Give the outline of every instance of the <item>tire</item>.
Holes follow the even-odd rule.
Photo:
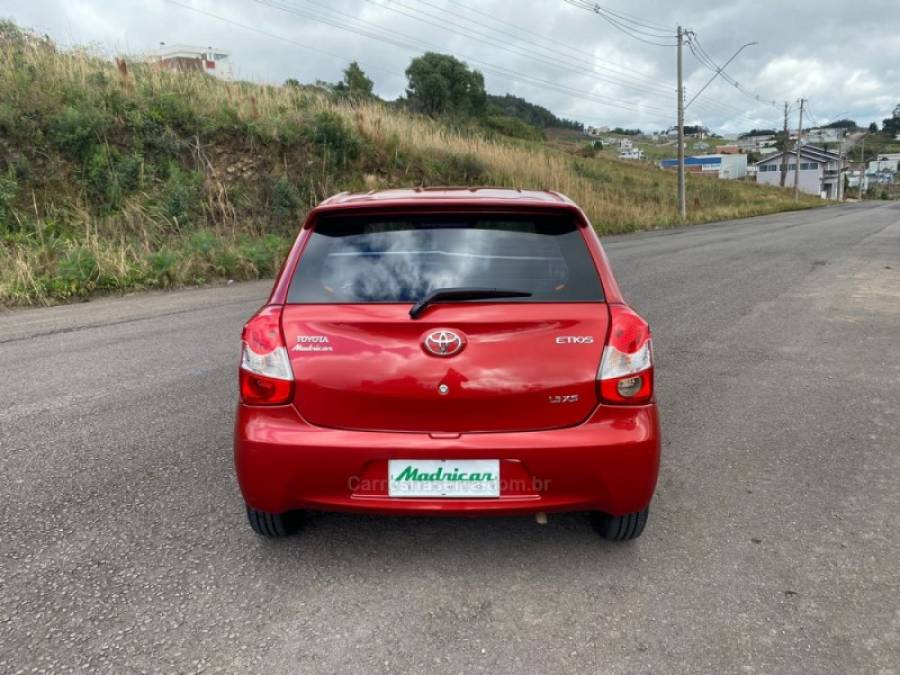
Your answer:
[[[285,537],[295,533],[299,528],[299,515],[294,512],[275,514],[257,510],[247,505],[246,509],[250,525],[256,534],[269,538],[276,538]]]
[[[639,512],[631,513],[618,516],[614,516],[600,512],[592,514],[592,524],[595,530],[605,539],[612,541],[625,541],[634,539],[640,536],[644,529],[648,518],[649,509],[645,509]]]

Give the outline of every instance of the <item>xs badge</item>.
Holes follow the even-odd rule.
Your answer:
[[[548,396],[548,400],[550,404],[578,403],[579,399],[578,393],[573,395],[552,395]]]

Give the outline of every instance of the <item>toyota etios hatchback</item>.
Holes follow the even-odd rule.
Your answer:
[[[618,540],[636,538],[644,528],[658,473],[660,442],[654,391],[651,337],[647,323],[624,302],[599,241],[582,210],[557,193],[494,189],[427,189],[336,195],[310,212],[264,307],[244,326],[235,435],[236,470],[252,527],[260,535],[283,536],[297,529],[297,513],[306,509],[424,515],[538,514],[563,511],[590,511],[601,536]]]

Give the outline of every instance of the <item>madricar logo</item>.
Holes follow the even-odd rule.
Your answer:
[[[458,468],[445,472],[442,467],[438,467],[434,472],[428,472],[420,471],[412,466],[408,465],[397,475],[391,478],[396,481],[492,481],[497,479],[491,472],[461,472]]]

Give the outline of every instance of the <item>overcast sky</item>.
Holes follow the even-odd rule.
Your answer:
[[[661,128],[674,124],[676,49],[640,41],[593,13],[556,0],[33,0],[0,0],[0,15],[45,33],[64,45],[92,43],[104,52],[143,52],[163,42],[215,46],[227,51],[236,77],[278,83],[291,76],[303,82],[340,79],[345,63],[356,59],[374,81],[377,94],[391,100],[404,92],[404,72],[411,58],[427,50],[451,53],[484,73],[487,91],[497,94],[511,93],[542,105],[562,116],[597,125]],[[823,123],[845,116],[864,124],[887,117],[900,99],[900,2],[896,0],[730,0],[603,0],[604,7],[640,22],[621,21],[645,41],[667,43],[679,23],[695,33],[706,53],[721,65],[745,42],[760,43],[746,48],[726,70],[745,90],[777,105],[757,101],[722,80],[715,81],[687,111],[687,121],[726,132],[781,125],[783,102],[808,98],[811,123]],[[712,74],[685,48],[686,99],[698,92]]]

